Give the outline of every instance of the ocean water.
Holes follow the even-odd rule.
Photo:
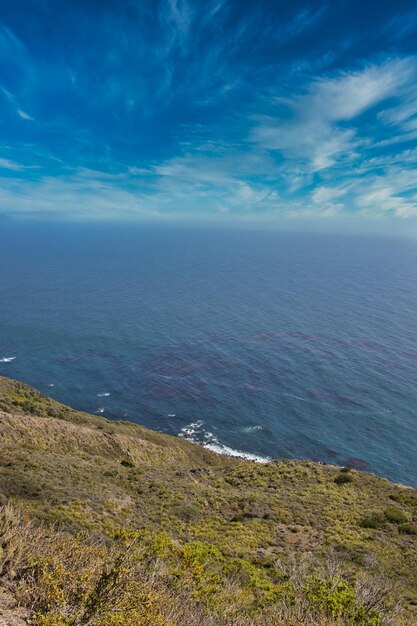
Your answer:
[[[245,454],[252,458],[310,458],[333,464],[350,464],[417,487],[417,240],[393,238],[265,232],[143,225],[118,226],[14,224],[0,223],[0,374],[21,379],[66,404],[114,419],[131,420],[170,434],[186,437],[224,453]]]

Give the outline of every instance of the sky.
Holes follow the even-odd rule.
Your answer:
[[[417,7],[414,2],[376,0],[314,2],[263,0],[0,0],[0,218],[9,219],[65,220],[190,220],[277,224],[290,220],[300,223],[379,223],[417,230]]]

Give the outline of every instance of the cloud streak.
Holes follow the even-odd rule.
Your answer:
[[[277,104],[284,108],[285,115],[265,118],[253,131],[252,139],[266,149],[280,151],[290,158],[302,161],[311,172],[316,172],[334,165],[339,158],[351,160],[355,157],[355,150],[366,143],[366,138],[361,136],[361,125],[353,124],[356,118],[390,97],[396,95],[399,89],[410,84],[415,77],[416,71],[415,63],[407,58],[393,61],[389,61],[380,66],[370,66],[361,71],[350,73],[345,72],[338,76],[330,78],[320,78],[312,82],[308,87],[306,93],[290,98],[277,98]]]
[[[15,13],[0,11],[0,52],[6,62],[0,65],[0,112],[4,137],[0,149],[0,214],[67,219],[262,219],[278,222],[286,217],[331,219],[342,216],[388,216],[411,221],[416,217],[417,181],[414,174],[417,163],[416,57],[410,47],[410,29],[397,11],[379,17],[365,0],[362,16],[352,17],[343,3],[310,5],[297,0],[287,6],[265,0],[255,4],[226,0],[160,0],[150,3],[108,2],[105,9],[96,3],[62,3],[60,14],[52,5],[40,3],[29,8],[30,30],[22,26],[18,0]]]

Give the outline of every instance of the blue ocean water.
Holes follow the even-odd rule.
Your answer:
[[[128,419],[167,433],[184,436],[226,453],[246,453],[264,458],[308,458],[366,468],[390,479],[417,486],[417,242],[413,239],[245,231],[147,225],[138,226],[17,224],[2,222],[0,228],[0,374],[24,380],[64,403],[116,419]]]

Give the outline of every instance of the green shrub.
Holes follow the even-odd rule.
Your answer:
[[[377,512],[374,512],[364,517],[360,523],[360,527],[371,529],[379,529],[384,526],[385,520],[382,514]]]
[[[404,523],[399,525],[398,529],[401,533],[411,535],[417,535],[417,525],[412,523]]]
[[[74,622],[72,618],[63,616],[59,614],[54,611],[43,614],[39,614],[35,615],[33,620],[34,626],[73,626]]]
[[[129,459],[124,459],[121,461],[121,465],[125,467],[131,468],[135,467],[135,465],[133,461]]]
[[[305,583],[304,590],[306,598],[322,612],[326,613],[334,619],[341,618],[355,624],[362,626],[379,626],[381,623],[381,617],[378,612],[370,608],[363,606],[356,601],[354,588],[346,581],[342,579],[338,580],[323,580],[313,576]]]
[[[173,511],[174,515],[183,521],[188,522],[197,520],[200,516],[201,511],[199,505],[194,502],[184,502],[174,506]]]
[[[401,502],[401,496],[397,494],[390,494],[389,497],[392,501],[399,502]]]
[[[409,521],[407,516],[402,509],[395,507],[389,507],[383,512],[387,520],[392,523],[399,524],[405,523]]]
[[[350,473],[345,472],[341,471],[336,477],[334,481],[337,485],[341,485],[353,482],[353,479]]]

